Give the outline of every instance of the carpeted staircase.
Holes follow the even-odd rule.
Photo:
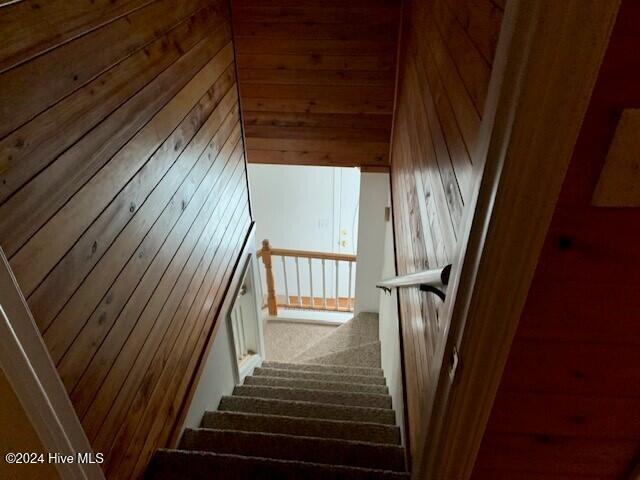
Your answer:
[[[223,397],[216,412],[206,412],[200,428],[185,430],[178,450],[159,450],[154,456],[147,472],[148,480],[187,479],[192,480],[226,478],[243,479],[408,479],[404,449],[400,444],[400,430],[395,424],[395,415],[380,364],[380,345],[378,339],[378,320],[376,315],[360,314],[339,327],[306,350],[291,363],[266,362],[245,379],[244,384],[236,386],[232,396]]]

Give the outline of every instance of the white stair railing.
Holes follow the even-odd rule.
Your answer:
[[[267,240],[263,240],[263,247],[258,253],[258,257],[262,259],[264,270],[263,282],[266,293],[264,306],[270,315],[277,315],[278,307],[293,309],[350,312],[354,311],[354,291],[356,255],[298,250],[272,248]],[[283,290],[279,291],[276,285],[272,261],[273,257],[280,257],[282,268],[281,278]],[[304,285],[304,277],[301,273],[300,259],[307,258],[308,274],[308,282]],[[314,276],[321,278],[322,284],[322,294],[319,298],[314,290]],[[291,294],[289,287],[289,275],[293,266],[295,295]],[[328,268],[333,267],[335,284],[327,285]],[[341,269],[348,275],[341,283]],[[293,259],[293,263],[288,263],[286,259]]]

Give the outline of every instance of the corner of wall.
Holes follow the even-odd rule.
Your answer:
[[[364,312],[379,312],[379,294],[376,284],[383,276],[383,269],[385,242],[385,208],[389,205],[389,173],[376,173],[362,172],[360,179],[360,193],[358,227],[357,264],[355,286],[355,313]]]
[[[231,394],[235,385],[235,377],[234,372],[237,367],[231,346],[232,340],[226,317],[218,319],[221,323],[214,339],[197,387],[184,422],[183,428],[199,428],[204,412],[211,410],[216,410],[222,397]]]
[[[379,291],[379,336],[381,344],[381,362],[387,381],[394,409],[396,413],[396,424],[400,426],[402,440],[404,444],[404,397],[402,375],[402,352],[400,344],[400,333],[398,312],[397,295],[395,291],[390,294]],[[395,255],[393,229],[391,218],[385,224],[383,263],[382,270],[382,276],[386,278],[396,275],[395,264]],[[389,195],[387,202],[391,203]]]

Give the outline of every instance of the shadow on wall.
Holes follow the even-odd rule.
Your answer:
[[[379,312],[379,292],[375,285],[383,278],[383,266],[385,246],[385,229],[387,224],[385,211],[389,203],[390,193],[388,173],[362,173],[360,185],[360,207],[358,223],[359,236],[358,243],[357,266],[355,288],[355,314],[362,312]]]
[[[379,336],[381,344],[381,362],[386,378],[396,415],[396,423],[401,429],[401,437],[404,445],[404,412],[402,370],[402,354],[400,346],[400,337],[397,298],[397,290],[389,294],[379,291]],[[384,223],[384,251],[382,269],[382,278],[388,278],[396,275],[395,265],[393,228],[391,219],[393,215],[389,215],[389,219]],[[391,205],[390,196],[387,196],[387,205]]]

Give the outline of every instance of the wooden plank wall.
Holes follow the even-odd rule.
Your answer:
[[[490,0],[407,0],[404,5],[399,79],[392,147],[392,187],[397,268],[399,275],[450,264],[456,255],[461,218],[471,193],[473,153],[481,119],[503,12],[503,4]],[[410,443],[412,457],[415,463],[419,462],[425,445],[426,427],[433,399],[430,392],[435,386],[440,372],[435,369],[433,360],[438,344],[446,340],[442,335],[447,319],[439,318],[440,301],[434,296],[422,294],[418,290],[402,289],[400,299]]]
[[[237,50],[240,88],[249,162],[261,163],[342,166],[388,166],[389,141],[394,95],[397,42],[401,2],[397,0],[324,0],[233,0],[234,38]]]
[[[125,2],[65,0],[27,0],[0,8],[3,41],[0,50],[0,241],[94,449],[105,454],[107,478],[137,478],[153,450],[167,443],[219,307],[250,224],[246,177],[228,2],[224,0],[130,0]]]
[[[636,47],[639,41],[640,4],[632,0],[623,0],[612,35],[581,130],[507,363],[475,466],[473,478],[479,480],[558,479],[632,479],[631,473],[640,458],[640,292],[640,249],[640,208],[600,208],[592,206],[591,201],[622,113],[626,108],[640,108],[640,52]]]

